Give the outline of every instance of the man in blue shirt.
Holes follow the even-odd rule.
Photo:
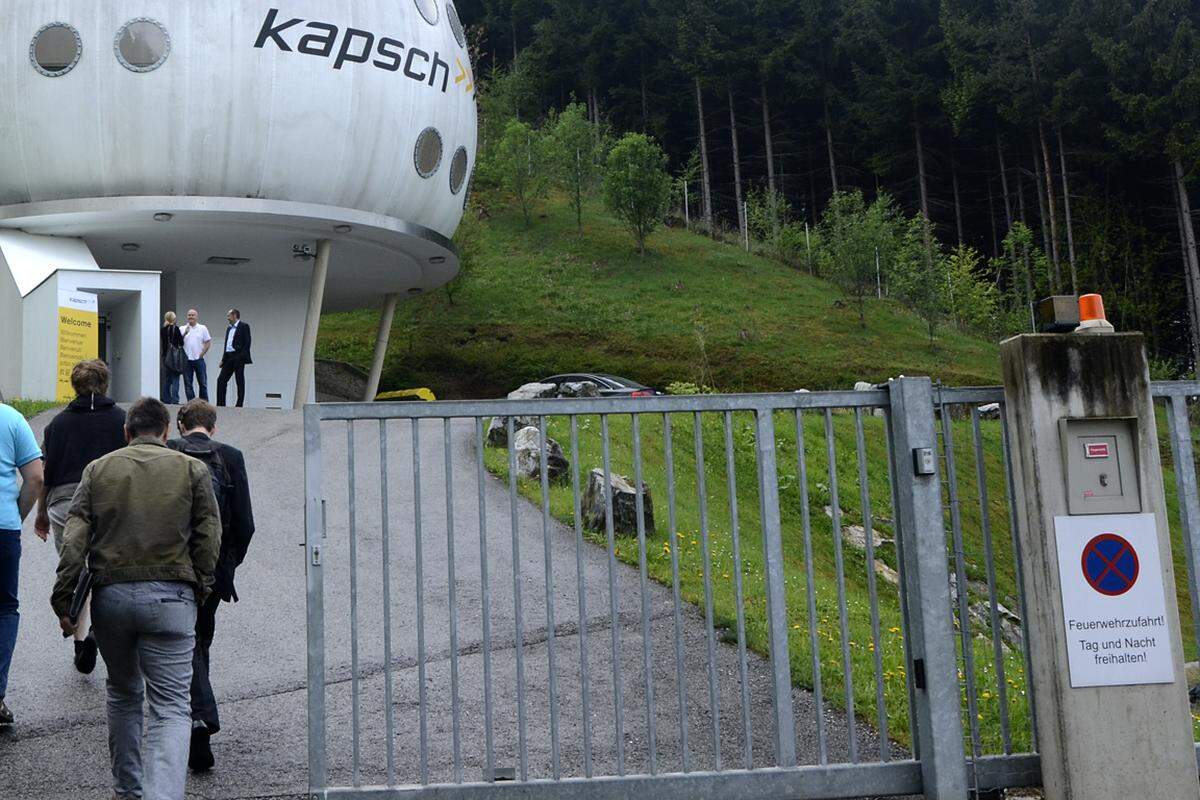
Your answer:
[[[20,534],[23,520],[33,508],[43,486],[42,455],[32,431],[22,415],[11,407],[0,403],[0,728],[12,726],[14,717],[5,702],[9,669],[17,636],[19,619],[18,588],[19,584]],[[21,482],[16,479],[19,471]]]

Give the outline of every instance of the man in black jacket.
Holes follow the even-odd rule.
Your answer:
[[[231,376],[235,378],[237,389],[236,407],[243,407],[245,396],[245,383],[244,370],[247,365],[252,364],[251,351],[251,335],[250,326],[241,320],[240,310],[231,308],[227,313],[228,327],[225,335],[217,387],[218,397],[218,406],[226,406],[226,389]]]
[[[63,536],[72,499],[85,467],[93,461],[125,446],[125,412],[106,396],[110,379],[109,369],[102,360],[89,360],[78,363],[72,370],[71,383],[77,397],[49,423],[44,433],[45,474],[44,487],[38,499],[35,533],[44,541],[52,534],[59,556],[63,551]],[[74,664],[79,673],[90,674],[95,667],[98,649],[89,624],[90,604],[84,604],[74,636]]]
[[[215,615],[220,602],[238,602],[238,596],[234,584],[235,569],[243,562],[255,529],[247,474],[243,454],[232,446],[215,441],[217,412],[213,406],[202,400],[193,400],[181,407],[176,418],[181,438],[169,441],[167,446],[202,461],[210,468],[222,524],[222,538],[212,594],[197,612],[196,634],[191,691],[193,725],[189,766],[196,771],[210,770],[215,762],[208,739],[220,730],[218,710],[209,675],[209,653],[215,631]]]

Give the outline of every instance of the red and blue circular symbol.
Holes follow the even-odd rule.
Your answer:
[[[1098,592],[1107,596],[1120,596],[1132,589],[1138,578],[1140,566],[1136,551],[1127,540],[1115,534],[1105,533],[1095,537],[1084,547],[1081,561],[1084,576],[1090,586]]]

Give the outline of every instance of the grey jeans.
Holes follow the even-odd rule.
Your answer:
[[[92,600],[93,628],[107,671],[107,709],[111,765],[117,799],[142,798],[146,800],[183,800],[191,732],[190,689],[196,615],[194,589],[187,583],[154,581],[115,584],[94,589]],[[143,744],[143,698],[149,698],[148,723]]]

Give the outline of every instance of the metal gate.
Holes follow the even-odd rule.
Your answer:
[[[919,794],[936,799],[1040,782],[1028,658],[1020,636],[1025,614],[1000,389],[937,389],[926,379],[899,379],[873,391],[758,395],[307,406],[305,413],[309,772],[313,798],[828,798]],[[1179,491],[1189,587],[1195,587],[1193,532],[1200,524],[1186,403],[1200,385],[1159,384],[1154,395],[1170,398],[1169,423]]]

